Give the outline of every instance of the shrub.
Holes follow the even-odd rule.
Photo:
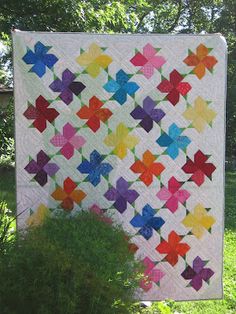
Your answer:
[[[77,313],[85,314],[128,313],[127,307],[132,301],[133,292],[138,283],[137,269],[138,265],[128,247],[127,238],[119,227],[114,227],[97,218],[95,214],[81,211],[77,216],[69,218],[62,216],[55,218],[47,218],[42,225],[31,227],[27,232],[18,234],[14,243],[0,259],[0,305],[1,313],[40,314],[66,313],[70,314]]]
[[[4,138],[5,143],[4,144],[4,150],[1,154],[1,150],[2,146],[0,149],[0,167],[6,168],[13,167],[14,167],[15,163],[14,159],[15,157],[15,150],[14,139],[12,138]]]
[[[0,165],[6,166],[10,166],[14,165],[14,157],[15,152],[14,143],[14,111],[13,98],[11,98],[6,108],[1,108],[1,105],[0,108]]]
[[[4,201],[0,201],[0,254],[2,254],[5,252],[7,244],[9,244],[12,239],[13,241],[12,228],[12,224],[13,224],[15,219],[14,218],[12,215],[12,214],[11,210],[9,210],[6,202]]]

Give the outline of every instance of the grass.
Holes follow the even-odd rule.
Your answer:
[[[186,302],[176,302],[170,304],[172,313],[195,314],[203,314],[207,313],[212,314],[236,314],[236,173],[227,172],[226,177],[226,197],[225,220],[224,254],[224,299],[221,300]],[[0,198],[5,199],[9,207],[13,210],[16,204],[15,197],[15,180],[14,169],[0,169]]]

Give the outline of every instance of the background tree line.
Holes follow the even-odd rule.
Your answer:
[[[10,85],[12,81],[11,74],[7,69],[11,69],[11,58],[10,29],[13,27],[23,30],[48,31],[63,31],[121,33],[196,33],[205,32],[209,33],[216,32],[222,33],[226,37],[228,45],[228,84],[227,107],[227,158],[236,158],[236,0],[123,0],[117,1],[97,0],[1,0],[0,7],[0,39],[9,49],[0,56],[0,81]]]

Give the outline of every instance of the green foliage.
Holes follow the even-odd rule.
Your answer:
[[[140,305],[140,303],[133,304],[133,305],[130,309],[130,314],[170,314],[174,313],[172,310],[172,309],[174,302],[172,301],[165,301],[161,302],[154,302],[150,305],[152,306],[145,307],[145,308]]]
[[[15,172],[14,174],[15,169],[12,167],[0,167],[0,200],[5,200],[9,209],[11,210],[13,216],[14,215],[15,215],[16,202],[15,197]]]
[[[4,137],[3,140],[3,142],[1,142],[0,153],[0,167],[5,167],[14,166],[14,153],[15,155],[14,139],[12,138],[8,138]]]
[[[11,84],[12,80],[12,78],[11,71],[8,71],[11,61],[10,62],[11,56],[11,45],[10,36],[7,34],[2,32],[1,34],[0,32],[0,84],[7,85]],[[1,12],[0,14],[0,24],[1,22]]]
[[[0,102],[0,166],[10,166],[14,164],[14,126],[13,128],[14,122],[14,112],[13,99],[11,99],[7,107],[3,107]],[[9,57],[10,59],[10,37],[4,33],[0,33],[0,84],[7,85],[11,83],[12,78],[11,71],[9,71],[10,62]],[[1,12],[0,14],[0,24],[1,22]]]
[[[14,144],[14,112],[13,99],[11,99],[7,107],[5,108],[0,107],[0,165],[13,165],[14,163],[14,155],[15,151]]]
[[[5,81],[5,79],[7,75],[5,70],[1,68],[0,69],[0,83],[4,83]]]
[[[5,136],[7,138],[13,138],[14,136],[14,108],[13,99],[10,99],[10,101],[6,108],[1,108],[0,115],[1,115],[0,124],[1,135]]]
[[[96,215],[86,212],[81,212],[74,217],[57,216],[56,218],[48,218],[42,225],[30,228],[26,233],[18,233],[16,241],[0,259],[0,306],[2,314],[53,313],[62,314],[84,313],[99,314],[128,313],[127,307],[131,303],[134,289],[137,285],[139,280],[137,274],[138,265],[128,247],[124,232],[118,227],[113,227],[98,219]]]
[[[4,254],[6,247],[13,239],[13,232],[14,230],[13,225],[14,219],[12,216],[12,212],[8,207],[6,202],[4,201],[0,201],[0,254]]]
[[[159,313],[162,314],[171,314],[173,313],[171,309],[172,303],[174,302],[170,302],[167,301],[163,302],[154,302],[150,308],[150,312],[148,313],[153,314]]]

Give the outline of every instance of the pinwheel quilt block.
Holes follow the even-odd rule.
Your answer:
[[[193,300],[222,298],[222,253],[224,194],[224,174],[226,47],[224,39],[219,35],[118,35],[70,33],[45,33],[13,31],[14,58],[17,202],[18,228],[40,224],[46,216],[52,216],[59,212],[74,216],[81,210],[88,210],[99,216],[104,223],[120,224],[131,237],[129,248],[135,258],[143,264],[144,276],[135,295],[138,300]]]

